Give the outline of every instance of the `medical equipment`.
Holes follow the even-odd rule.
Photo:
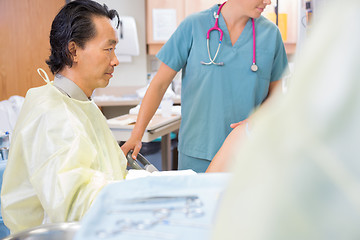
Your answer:
[[[123,203],[142,203],[147,202],[156,203],[160,201],[173,201],[186,200],[186,203],[191,204],[191,203],[195,203],[199,206],[203,205],[202,204],[202,203],[198,197],[197,195],[188,195],[184,196],[157,196],[141,198],[137,198],[123,199],[117,200],[118,202]]]
[[[9,148],[4,148],[6,147],[0,149],[0,160],[7,160],[8,158]]]
[[[168,226],[175,226],[195,228],[203,228],[208,229],[212,226],[209,224],[199,223],[186,221],[182,220],[173,220],[167,219],[166,215],[158,217],[160,218],[152,220],[149,219],[137,221],[134,221],[128,218],[119,220],[116,223],[117,229],[112,231],[108,231],[102,230],[98,231],[96,235],[100,238],[104,238],[113,237],[123,232],[130,233],[134,235],[141,235],[165,239],[176,239],[176,235],[164,232],[148,230],[160,224]]]
[[[118,199],[116,201],[121,208],[107,212],[109,214],[119,214],[126,217],[116,221],[116,230],[109,230],[101,229],[95,234],[100,238],[105,238],[120,234],[124,232],[135,234],[143,234],[148,233],[160,238],[171,239],[176,237],[163,232],[148,231],[151,229],[159,225],[172,226],[183,226],[201,228],[209,228],[209,224],[203,224],[195,223],[195,225],[186,219],[191,219],[202,217],[205,213],[203,209],[203,203],[197,195],[188,195],[184,196],[159,196],[140,198]],[[177,212],[184,215],[185,219],[181,219],[181,215],[177,215],[178,219],[173,219],[172,216]],[[144,213],[149,216],[144,219]],[[125,206],[130,204],[130,207]],[[144,203],[146,206],[142,207]]]
[[[10,143],[9,136],[9,132],[3,132],[5,133],[0,133],[0,160],[7,160],[8,158],[9,147]]]
[[[61,223],[56,223],[46,224],[31,228],[15,234],[3,238],[3,240],[28,240],[32,239],[41,240],[50,240],[48,239],[57,240],[71,240],[75,238],[76,233],[80,228],[81,226],[79,222],[63,222]]]
[[[135,207],[126,209],[116,210],[109,212],[111,214],[119,214],[131,212],[152,212],[154,216],[161,216],[165,215],[170,216],[171,213],[179,211],[179,212],[183,213],[186,217],[187,218],[193,218],[200,217],[204,215],[204,212],[201,206],[190,205],[186,204],[185,206],[170,206],[166,207],[148,208],[141,208]]]
[[[10,144],[8,143],[10,142],[9,139],[9,134],[10,136],[9,132],[4,132],[0,133],[0,148],[7,147],[9,147]]]
[[[123,208],[127,204],[132,204],[132,208],[124,208],[117,210],[113,210],[108,214],[114,214],[128,212],[153,212],[155,216],[159,214],[161,215],[165,214],[169,215],[173,211],[179,210],[184,213],[187,218],[191,218],[198,217],[202,216],[204,213],[202,209],[203,204],[199,197],[195,195],[189,195],[187,196],[160,196],[141,198],[136,198],[116,200],[116,202],[120,204]],[[142,204],[151,204],[156,206],[145,207],[141,208]],[[156,204],[160,205],[162,206],[157,206]],[[184,206],[181,204],[184,203]]]
[[[218,22],[220,13],[223,6],[226,2],[225,0],[225,2],[221,4],[219,8],[217,14],[215,11],[214,14],[215,22],[214,27],[210,28],[207,33],[207,48],[209,59],[211,61],[207,62],[201,61],[201,64],[205,65],[209,65],[213,64],[219,66],[223,66],[225,62],[215,62],[217,56],[219,52],[221,45],[223,36],[223,32],[221,28],[219,28]],[[220,34],[219,42],[217,50],[214,56],[214,58],[211,57],[209,44],[211,31],[215,31],[214,30],[219,32]],[[253,59],[251,67],[250,67],[253,72],[255,72],[259,69],[256,63],[256,40],[255,25],[254,20],[252,17],[252,22],[253,42]]]
[[[158,170],[158,169],[145,158],[142,154],[138,153],[137,158],[134,160],[132,157],[133,150],[130,150],[126,156],[126,157],[131,168],[141,170],[145,170],[149,172],[159,171]],[[138,163],[139,161],[143,166],[143,167]]]

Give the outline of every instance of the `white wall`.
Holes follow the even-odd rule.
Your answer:
[[[132,57],[132,63],[120,63],[119,66],[115,67],[114,77],[110,81],[109,87],[114,86],[145,86],[147,82],[147,65],[146,46],[146,42],[145,15],[145,0],[98,0],[96,1],[102,4],[104,3],[111,9],[116,9],[120,16],[131,16],[135,18],[139,40],[140,55]]]
[[[297,39],[297,35],[298,29],[297,30],[298,24],[298,6],[296,1],[292,0],[279,0],[279,13],[287,13],[287,26],[288,24],[287,33],[287,42],[292,43],[296,43]]]
[[[297,1],[293,0],[279,0],[279,12],[280,14],[284,13],[287,14],[287,38],[286,42],[289,43],[296,43],[297,39],[298,27],[298,6]],[[271,5],[266,8],[263,14],[265,16],[270,12],[274,12],[274,5],[275,7],[277,1],[273,0]]]
[[[307,37],[308,33],[309,35],[309,30],[307,25],[306,18],[305,0],[297,0],[298,2],[298,27],[297,48],[297,53],[299,54]],[[322,13],[322,12],[325,7],[325,4],[328,4],[333,1],[338,1],[336,0],[311,0],[312,7],[313,11],[312,16],[312,22],[317,22],[320,15],[321,17]]]

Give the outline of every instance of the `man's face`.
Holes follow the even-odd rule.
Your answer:
[[[115,29],[111,26],[111,20],[105,17],[93,17],[93,22],[96,29],[96,36],[87,42],[86,43],[83,49],[77,47],[76,53],[77,57],[76,65],[78,78],[77,83],[87,95],[92,93],[96,88],[107,86],[114,70],[114,67],[119,64],[118,60],[114,52],[118,40]]]

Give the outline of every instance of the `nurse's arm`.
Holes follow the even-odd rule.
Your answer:
[[[133,149],[134,151],[132,155],[134,159],[135,159],[141,148],[141,140],[143,136],[145,130],[150,121],[154,115],[168,87],[177,73],[177,72],[162,62],[157,73],[152,80],[150,84],[142,101],[136,123],[131,135],[130,139],[121,147],[125,155],[127,154],[129,150]]]

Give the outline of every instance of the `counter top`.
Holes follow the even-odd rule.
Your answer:
[[[93,98],[98,107],[115,106],[134,106],[138,105],[141,101],[141,100],[136,93],[136,91],[144,87],[145,86],[123,86],[119,87],[109,87],[96,89],[95,94],[94,92]],[[180,96],[176,96],[173,100],[174,100],[174,104],[179,104],[181,103]]]

